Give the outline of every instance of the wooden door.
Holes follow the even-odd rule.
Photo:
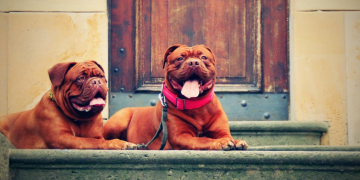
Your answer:
[[[265,97],[265,93],[276,93],[274,97],[284,99],[288,92],[287,87],[287,0],[281,0],[140,0],[112,0],[110,4],[111,8],[111,33],[110,81],[110,116],[120,108],[132,106],[148,106],[156,102],[156,93],[160,91],[160,84],[164,79],[164,73],[161,62],[167,48],[174,44],[184,44],[190,46],[202,43],[212,49],[216,57],[217,64],[217,78],[215,91],[226,104],[232,104],[231,100],[238,99],[234,105],[227,110],[231,114],[235,113],[232,111],[241,112],[236,109],[244,98],[255,103],[259,97]],[[281,104],[282,115],[278,119],[287,118],[287,107],[288,99]],[[262,103],[266,106],[272,106],[278,102],[264,103],[260,101],[259,106],[252,111],[260,111]],[[265,118],[252,116],[244,119],[260,120]],[[235,115],[231,120],[235,120],[241,116]]]

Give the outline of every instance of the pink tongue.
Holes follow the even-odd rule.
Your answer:
[[[90,106],[101,106],[105,105],[105,101],[101,98],[94,98],[94,99],[90,101]]]
[[[188,98],[197,97],[198,97],[199,93],[199,81],[197,80],[189,80],[185,82],[183,86],[181,91],[182,95],[183,95]]]

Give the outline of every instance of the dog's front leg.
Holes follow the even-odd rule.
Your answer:
[[[216,139],[207,137],[202,137],[202,133],[198,129],[184,121],[178,120],[174,117],[168,119],[167,125],[168,127],[168,141],[174,150],[230,150],[235,148],[234,142],[230,136],[224,136]]]
[[[204,133],[205,136],[208,137],[215,139],[218,139],[229,138],[233,141],[234,145],[234,149],[239,150],[244,150],[248,149],[248,147],[247,143],[243,140],[233,140],[232,135],[231,137],[230,129],[228,123],[228,119],[224,111],[220,111],[219,116],[216,116],[212,118],[209,124],[209,126]]]
[[[61,119],[52,119],[51,123],[45,123],[41,124],[40,133],[43,138],[47,148],[54,149],[117,149],[121,150],[128,149],[132,149],[136,148],[136,145],[128,142],[117,139],[109,140],[105,140],[102,133],[103,131],[102,124],[103,122],[100,116],[96,121],[92,122],[81,122],[77,125],[65,121]],[[55,127],[57,128],[50,128]]]
[[[234,146],[230,148],[232,149],[237,150],[244,150],[248,149],[248,147],[247,143],[243,140],[234,140],[231,136],[229,131],[225,129],[221,130],[219,129],[214,131],[210,130],[205,133],[204,136],[208,137],[212,139],[220,140],[221,141],[223,139],[229,139],[233,142]],[[224,150],[229,150],[225,148]]]
[[[121,150],[132,149],[136,149],[136,145],[128,142],[117,139],[109,140],[105,140],[105,139],[101,137],[97,138],[77,137],[72,135],[68,133],[63,133],[60,137],[47,142],[47,144],[48,148],[55,149],[108,149]]]

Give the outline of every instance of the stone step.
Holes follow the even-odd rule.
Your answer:
[[[316,122],[309,122],[287,121],[229,121],[229,124],[232,136],[236,139],[241,139],[246,140],[247,143],[252,146],[280,145],[319,145],[321,144],[320,140],[323,134],[328,131],[329,125],[327,122],[318,121]],[[104,125],[106,122],[104,120]]]
[[[140,179],[252,179],[359,179],[360,175],[360,147],[353,147],[345,146],[341,147],[321,146],[314,146],[282,147],[287,151],[279,151],[280,146],[274,147],[263,147],[259,146],[251,148],[247,151],[144,151],[92,150],[27,150],[11,149],[9,153],[10,171],[10,175],[11,179],[24,179],[28,180],[35,179]]]
[[[10,171],[10,179],[49,179],[53,178],[62,179],[138,179],[162,179],[167,178],[171,179],[226,178],[250,179],[267,177],[291,179],[293,177],[322,177],[339,177],[344,174],[349,178],[359,174],[359,153],[360,147],[353,147],[343,146],[339,147],[329,146],[320,146],[320,138],[328,128],[328,124],[324,122],[264,121],[230,121],[229,123],[232,135],[237,139],[245,139],[251,147],[248,151],[142,151],[113,151],[91,150],[26,150],[14,149],[7,139],[0,133],[0,179],[7,179]],[[335,176],[325,175],[327,173],[333,174]]]
[[[232,136],[236,139],[242,139],[246,141],[250,146],[285,145],[319,145],[321,144],[320,140],[323,134],[328,131],[329,125],[327,122],[309,122],[287,121],[229,121],[229,124]]]

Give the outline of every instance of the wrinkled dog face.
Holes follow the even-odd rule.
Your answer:
[[[214,55],[211,50],[203,45],[197,45],[192,47],[188,47],[184,45],[174,45],[168,49],[165,55],[164,60],[164,66],[167,61],[168,64],[166,68],[166,75],[165,75],[173,89],[179,91],[184,96],[188,98],[200,97],[202,93],[214,87],[216,74],[215,59]]]
[[[65,113],[68,116],[78,120],[86,120],[94,116],[99,114],[103,109],[106,103],[107,91],[108,91],[107,84],[102,67],[92,60],[88,62],[70,64],[62,82],[59,86],[54,86],[54,95],[57,103]]]

